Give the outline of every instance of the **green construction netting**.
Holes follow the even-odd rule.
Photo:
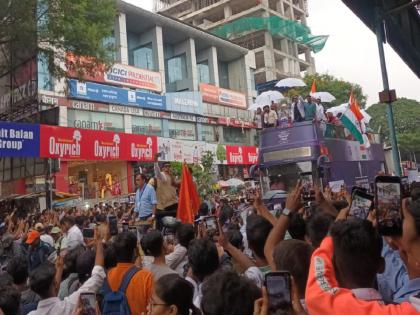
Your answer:
[[[273,35],[279,35],[309,46],[313,52],[317,53],[323,49],[328,38],[328,35],[315,36],[310,33],[310,29],[306,26],[293,20],[283,19],[277,16],[272,16],[268,17],[244,17],[211,30],[211,33],[225,38],[229,38],[232,35],[238,36],[250,31],[263,30],[268,30]]]

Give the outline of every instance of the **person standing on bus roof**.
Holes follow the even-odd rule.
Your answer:
[[[316,118],[317,122],[326,121],[327,121],[327,119],[325,115],[325,111],[320,98],[316,99]]]
[[[292,122],[300,122],[305,120],[305,114],[304,107],[301,101],[300,102],[297,95],[294,95],[292,98],[291,111],[290,110],[291,118]]]
[[[317,108],[316,104],[312,102],[312,98],[309,94],[306,98],[307,102],[304,103],[305,119],[307,121],[312,121],[316,118],[316,114]]]

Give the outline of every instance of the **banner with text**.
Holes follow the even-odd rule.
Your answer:
[[[40,139],[39,135],[40,131],[39,129],[39,125],[18,123],[6,122],[2,121],[0,124],[0,157],[38,157],[39,155]]]
[[[138,161],[153,161],[155,153],[157,152],[157,137],[153,136],[137,135],[103,131],[70,128],[44,125],[41,125],[40,140],[42,144],[40,151],[40,157],[59,158],[66,160],[115,160]]]
[[[210,84],[200,83],[200,91],[202,95],[202,100],[209,103],[224,105],[229,106],[237,107],[245,109],[247,108],[246,96],[242,93],[218,87]]]
[[[84,80],[103,83],[107,83],[141,89],[145,89],[160,92],[162,91],[162,77],[160,73],[127,65],[117,63],[113,64],[106,72],[104,66],[98,64],[92,74],[85,74],[83,77]],[[66,53],[66,59],[67,73],[69,77],[78,77],[78,74],[75,69],[76,64],[80,66],[86,65],[88,69],[94,60],[92,58],[86,57],[77,57],[70,53]]]
[[[166,104],[165,97],[156,94],[146,93],[101,84],[89,82],[81,82],[74,79],[70,79],[69,97],[93,101],[97,101],[101,102],[119,104],[123,105],[136,106],[153,109],[162,110],[166,110]]]

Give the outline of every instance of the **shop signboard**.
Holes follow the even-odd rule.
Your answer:
[[[158,144],[157,137],[153,136],[137,135],[128,134],[124,134],[124,140],[127,142],[129,155],[129,160],[134,161],[154,162],[154,157],[157,152]]]
[[[208,84],[200,83],[200,89],[202,96],[202,100],[209,103],[217,104],[235,107],[246,109],[247,107],[246,96],[242,93],[222,88]]]
[[[203,112],[202,100],[201,93],[196,91],[192,92],[184,92],[166,93],[166,98],[167,110],[169,111],[182,112],[196,114],[202,114]]]
[[[156,118],[162,118],[169,119],[171,117],[170,113],[166,112],[162,112],[150,110],[145,110],[144,109],[143,114],[145,117]]]
[[[78,100],[74,100],[63,97],[53,96],[42,94],[38,94],[38,99],[41,104],[55,106],[65,106],[74,109],[92,111],[109,112],[109,107],[107,104]]]
[[[170,118],[174,120],[179,120],[183,121],[196,122],[196,117],[193,115],[186,114],[182,113],[173,113],[173,111],[170,115]]]
[[[115,63],[105,72],[104,66],[97,64],[96,74],[86,74],[83,79],[103,83],[107,83],[141,89],[145,89],[160,92],[162,91],[162,77],[160,73],[144,69],[137,68],[132,66]],[[83,66],[83,63],[91,63],[92,61],[85,57],[77,57],[67,52],[66,58],[66,62],[68,70],[67,73],[69,77],[78,77],[77,72],[73,70],[73,64],[76,63]]]
[[[226,152],[227,164],[230,165],[240,165],[245,164],[244,151],[245,151],[243,146],[230,145],[226,145]]]
[[[218,124],[218,120],[215,118],[209,117],[205,117],[197,116],[196,119],[197,123],[207,124],[216,125]]]
[[[111,104],[110,106],[109,104],[109,110],[111,113],[128,114],[138,116],[143,116],[143,109],[138,107],[132,107],[121,105],[115,105]]]
[[[245,156],[244,157],[244,164],[250,164],[248,165],[257,164],[258,160],[258,148],[255,146],[245,146],[244,149]]]
[[[234,118],[225,117],[221,117],[219,118],[218,119],[218,124],[223,125],[241,128],[255,128],[255,124],[253,122],[245,121]]]
[[[69,97],[92,101],[125,105],[132,106],[136,106],[158,110],[166,110],[166,104],[165,97],[155,94],[147,93],[101,84],[90,82],[81,82],[74,79],[69,79]]]
[[[7,122],[2,121],[0,124],[0,157],[39,157],[40,137],[40,129],[39,125],[31,124],[27,124]]]
[[[60,158],[64,160],[108,160],[145,161],[153,161],[154,156],[157,151],[157,138],[154,136],[149,136],[119,133],[115,132],[99,131],[45,125],[41,125],[41,143],[46,144],[41,146],[40,153],[40,157],[56,158]]]
[[[79,159],[83,159],[87,156],[85,143],[87,142],[85,135],[85,130],[79,129],[45,125],[40,125],[40,140],[43,145],[40,148],[40,157],[59,158],[67,160]]]

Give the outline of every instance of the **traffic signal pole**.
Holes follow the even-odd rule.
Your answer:
[[[382,77],[384,92],[389,92],[389,83],[383,43],[384,41],[384,33],[383,20],[380,9],[378,6],[375,13],[376,23],[375,31],[377,39],[380,62],[381,67]],[[396,135],[392,104],[392,100],[387,101],[387,119],[390,136],[391,145],[395,171],[397,176],[401,176],[402,174],[400,158],[397,140]]]

